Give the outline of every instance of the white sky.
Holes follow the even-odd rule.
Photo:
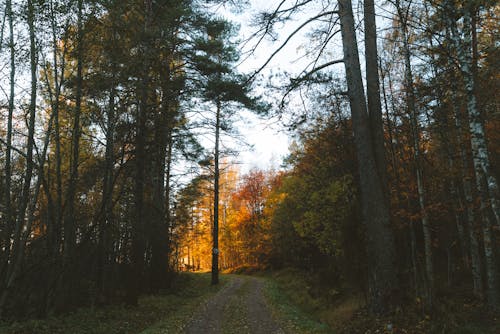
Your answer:
[[[253,150],[243,149],[237,159],[243,173],[253,168],[259,168],[266,169],[271,167],[278,168],[289,152],[290,138],[277,119],[260,119],[246,111],[244,115],[244,122],[237,122],[239,131],[249,144],[253,146]],[[277,29],[280,39],[273,43],[264,40],[251,57],[242,56],[243,61],[238,68],[241,73],[251,73],[262,66],[270,55],[294,29],[295,24],[293,22]],[[301,53],[299,49],[305,40],[298,37],[290,42],[266,67],[263,72],[263,76],[285,70],[291,72],[295,69],[301,69],[301,61],[295,62]],[[223,11],[223,15],[240,26],[240,40],[244,40],[257,29],[251,26],[252,17],[258,10],[272,10],[278,3],[277,1],[261,0],[251,0],[251,8],[241,13],[234,13]],[[266,89],[258,86],[257,91],[265,97],[269,98]],[[245,51],[256,42],[252,41],[246,45]],[[277,94],[276,99],[282,98]]]
[[[286,132],[276,120],[260,120],[249,113],[245,123],[239,126],[241,134],[246,138],[248,143],[254,146],[254,151],[242,151],[238,159],[242,170],[246,171],[254,167],[267,168],[271,166],[278,167],[289,151],[290,139]],[[287,45],[276,55],[263,72],[264,76],[270,73],[277,73],[284,70],[292,75],[298,75],[312,60],[302,57],[309,46],[311,37],[307,35],[308,26],[289,41]],[[297,15],[300,21],[291,21],[284,25],[276,25],[275,30],[279,36],[278,40],[273,43],[265,41],[257,48],[254,56],[247,59],[239,66],[239,70],[244,73],[251,73],[262,66],[268,58],[295,29],[304,21],[320,12],[323,5],[320,0],[306,5],[307,11]],[[233,22],[240,25],[240,39],[244,40],[257,29],[251,26],[252,17],[260,10],[273,11],[281,1],[275,0],[250,0],[251,7],[241,13],[235,13],[221,8],[221,14]],[[319,60],[318,65],[322,63],[343,57],[342,45],[339,34],[330,41],[328,47],[324,52],[325,59]],[[377,25],[379,30],[388,24],[384,16],[390,15],[386,8],[381,5],[382,1],[376,1]],[[355,20],[359,20],[362,9],[361,2],[354,0],[353,5]],[[364,66],[363,52],[364,48],[359,47],[362,70]],[[343,66],[341,64],[331,68],[343,73]],[[282,8],[287,8],[293,5],[294,1],[288,1]],[[259,92],[265,96],[270,94],[261,87]],[[363,43],[363,36],[358,34],[358,44]],[[249,43],[242,51],[246,51],[254,43]],[[294,103],[297,108],[302,108],[302,103]],[[275,99],[282,99],[278,94]]]

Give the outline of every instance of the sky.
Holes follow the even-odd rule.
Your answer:
[[[243,114],[245,120],[237,123],[239,131],[249,145],[253,146],[253,149],[243,148],[236,160],[243,172],[256,168],[264,169],[279,168],[284,158],[288,155],[291,139],[281,123],[276,119],[261,119],[247,112]],[[238,70],[243,73],[252,73],[263,65],[274,50],[280,45],[282,40],[297,26],[292,23],[278,29],[279,39],[273,43],[264,40],[251,57],[242,56],[243,61],[238,65]],[[251,26],[252,17],[258,10],[271,10],[277,5],[277,1],[259,0],[250,0],[251,6],[238,14],[223,8],[218,9],[221,14],[240,26],[240,40],[245,40],[257,29]],[[291,41],[266,67],[262,72],[263,77],[271,73],[276,73],[283,70],[290,71],[301,66],[295,60],[300,54],[299,50],[304,40],[299,38]],[[265,88],[257,87],[256,92],[269,99],[269,95]],[[242,46],[243,55],[252,46],[253,41]],[[282,96],[276,95],[270,98],[279,100]]]
[[[249,114],[245,120],[244,124],[239,124],[240,133],[246,137],[248,143],[254,146],[253,151],[243,150],[238,159],[243,172],[255,167],[262,168],[279,167],[284,157],[288,155],[291,142],[290,135],[276,119],[260,120]],[[285,71],[293,75],[298,75],[312,60],[303,56],[306,50],[314,44],[306,28],[292,39],[286,45],[273,59],[262,72],[263,76],[273,73],[277,73]],[[244,61],[237,68],[244,73],[251,73],[262,66],[269,57],[294,30],[306,19],[317,15],[324,2],[312,2],[306,6],[306,10],[298,15],[301,21],[291,21],[284,25],[277,25],[275,31],[278,37],[277,41],[273,42],[264,40],[251,57],[243,57]],[[256,12],[264,10],[272,12],[280,2],[276,0],[250,0],[250,6],[238,14],[226,8],[220,8],[219,12],[231,21],[240,25],[240,39],[245,40],[257,29],[251,26],[251,22]],[[334,38],[329,41],[328,47],[324,52],[324,59],[319,60],[319,64],[344,57],[339,33]],[[380,31],[389,24],[384,17],[388,15],[387,8],[382,6],[378,3],[376,7],[377,17],[377,26]],[[353,1],[355,19],[359,20],[362,7],[360,2]],[[342,76],[344,72],[343,65],[341,64],[329,67]],[[361,65],[363,72],[364,62],[363,47],[359,48]],[[302,111],[296,108],[305,108],[302,102],[295,102],[291,101],[297,111]],[[263,95],[269,98],[269,93],[261,87],[256,90]],[[242,47],[243,55],[252,45],[252,41]],[[284,8],[293,5],[294,1],[286,1]],[[362,35],[358,35],[358,45],[363,43]],[[281,99],[280,95],[270,97],[276,99]]]

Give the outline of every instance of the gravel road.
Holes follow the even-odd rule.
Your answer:
[[[266,300],[263,294],[263,288],[265,281],[259,278],[246,276],[230,276],[229,281],[224,288],[200,307],[186,327],[184,333],[191,334],[263,334],[286,333],[273,317],[271,309]]]

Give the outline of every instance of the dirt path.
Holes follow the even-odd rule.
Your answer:
[[[190,334],[221,334],[226,333],[249,334],[263,334],[286,333],[273,317],[271,310],[263,295],[264,280],[255,277],[243,276],[231,276],[229,281],[224,288],[213,297],[198,310],[185,329],[185,333]]]

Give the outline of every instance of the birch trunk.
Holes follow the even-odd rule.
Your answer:
[[[463,131],[462,116],[457,104],[453,103],[453,110],[455,121],[455,126],[457,137],[457,144],[461,163],[460,168],[460,174],[462,181],[462,186],[465,202],[465,216],[468,232],[470,249],[471,269],[473,285],[473,292],[476,297],[482,300],[484,288],[480,254],[480,245],[478,231],[478,227],[475,220],[474,206],[474,202],[472,190],[472,179],[469,173],[470,167],[465,145],[463,138]],[[451,79],[451,101],[458,101],[457,93],[458,89],[455,80]],[[452,65],[450,60],[448,65]]]
[[[467,1],[462,8],[463,14],[463,37],[460,36],[454,17],[457,11],[451,0],[447,0],[445,4],[447,22],[450,29],[452,42],[457,52],[465,88],[467,103],[467,110],[475,178],[480,201],[480,210],[483,223],[482,227],[486,265],[488,303],[493,306],[500,306],[500,298],[496,259],[493,244],[492,226],[494,221],[500,227],[500,208],[498,204],[499,193],[497,181],[491,169],[484,127],[478,107],[475,92],[475,82],[472,57],[472,11],[473,5],[471,1]]]

